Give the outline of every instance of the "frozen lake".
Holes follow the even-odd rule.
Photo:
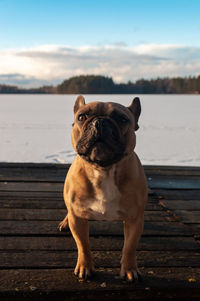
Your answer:
[[[0,157],[0,162],[47,162],[68,163],[72,162],[75,154],[72,148],[70,134],[73,121],[73,106],[76,96],[74,95],[0,95],[0,136],[1,140]],[[137,143],[136,152],[140,158],[143,164],[158,165],[171,165],[200,166],[200,95],[139,95],[142,106],[142,113],[139,122],[140,129],[136,132],[137,138]],[[86,102],[95,101],[111,101],[118,102],[127,106],[131,103],[135,95],[85,95]]]

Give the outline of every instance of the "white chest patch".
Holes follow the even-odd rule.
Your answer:
[[[96,190],[95,199],[93,199],[89,200],[88,204],[88,208],[92,214],[93,219],[104,220],[117,220],[119,217],[119,202],[121,197],[121,193],[120,193],[118,188],[115,183],[115,169],[114,167],[108,172],[110,173],[105,173],[102,180],[102,175],[103,174],[99,175],[99,171],[95,171],[95,175],[94,175],[96,180],[99,181],[100,177],[102,181],[101,182],[100,186]]]

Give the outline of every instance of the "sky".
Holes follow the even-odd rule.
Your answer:
[[[48,84],[56,85],[69,77],[86,74],[92,74],[110,76],[116,82],[135,81],[142,78],[148,79],[160,77],[189,76],[196,76],[200,74],[200,0],[70,0],[0,0],[0,84],[12,84],[25,87],[35,87]]]

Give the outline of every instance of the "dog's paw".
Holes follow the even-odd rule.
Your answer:
[[[125,280],[127,280],[129,282],[142,281],[142,276],[140,272],[137,268],[135,270],[134,268],[126,269],[122,267],[120,273],[120,277]]]
[[[80,279],[84,279],[91,278],[94,274],[95,271],[94,268],[93,264],[82,264],[78,262],[74,271],[74,274]]]
[[[66,232],[69,230],[68,221],[67,215],[62,222],[60,222],[57,228],[58,231],[62,232]]]

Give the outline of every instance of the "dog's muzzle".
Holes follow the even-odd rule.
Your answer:
[[[109,139],[115,140],[119,139],[120,135],[120,134],[116,126],[113,125],[110,120],[103,118],[95,118],[92,122],[92,124],[96,130],[97,132],[97,140],[100,139],[104,140],[105,139],[106,141],[109,136],[111,138]]]
[[[85,129],[81,138],[77,144],[77,150],[78,154],[85,157],[88,161],[97,163],[102,166],[110,165],[120,160],[124,155],[125,148],[125,144],[121,140],[120,132],[118,128],[110,119],[102,117],[96,117],[88,123]]]

